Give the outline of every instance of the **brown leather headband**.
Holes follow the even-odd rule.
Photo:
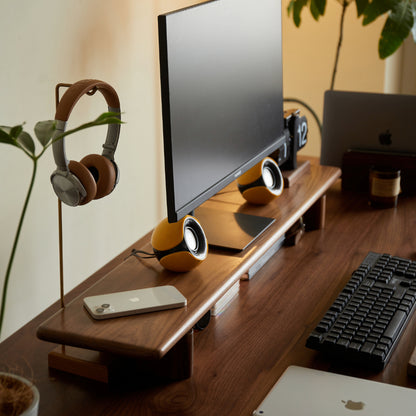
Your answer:
[[[120,104],[118,96],[113,87],[103,81],[91,79],[85,79],[75,83],[70,86],[62,97],[56,109],[55,120],[67,121],[74,106],[81,97],[94,89],[96,89],[100,91],[106,100],[108,106],[113,109],[120,110]]]

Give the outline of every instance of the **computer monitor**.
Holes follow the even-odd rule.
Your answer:
[[[281,20],[281,0],[216,0],[158,16],[165,169],[168,221],[174,222],[191,213],[205,201],[282,145],[285,139],[284,131],[282,81]]]

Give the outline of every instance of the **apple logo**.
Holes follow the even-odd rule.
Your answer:
[[[385,146],[391,145],[392,141],[391,139],[392,135],[388,129],[384,132],[379,134],[379,141],[381,145],[387,145]]]
[[[350,400],[346,401],[342,400],[342,403],[344,403],[346,408],[350,410],[363,410],[365,403],[361,402],[362,401],[357,402]]]

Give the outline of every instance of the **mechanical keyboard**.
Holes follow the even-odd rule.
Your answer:
[[[307,347],[329,353],[349,361],[375,369],[383,369],[393,352],[407,323],[415,310],[416,302],[416,261],[409,260],[389,255],[370,252],[365,258],[357,270],[353,272],[350,279],[316,327],[309,336],[306,343]]]

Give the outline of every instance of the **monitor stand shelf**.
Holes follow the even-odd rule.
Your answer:
[[[321,166],[299,158],[299,171],[285,174],[292,181],[279,198],[265,206],[254,206],[244,202],[234,183],[228,186],[224,192],[218,194],[203,205],[209,208],[217,208],[276,218],[275,222],[265,231],[243,252],[232,252],[224,250],[210,250],[207,259],[192,271],[185,273],[176,273],[165,270],[155,259],[137,259],[127,250],[118,265],[102,277],[92,276],[82,285],[89,288],[38,327],[37,337],[59,345],[48,355],[48,367],[104,382],[109,382],[127,379],[133,374],[136,380],[139,375],[175,380],[191,377],[193,367],[194,327],[251,269],[267,261],[275,247],[289,229],[303,216],[308,231],[324,227],[325,211],[325,192],[340,176],[340,169],[333,167]],[[93,320],[84,308],[82,299],[86,296],[164,285],[174,285],[187,299],[187,307],[101,321]],[[147,251],[152,251],[150,243],[151,233],[147,233],[131,247]]]

